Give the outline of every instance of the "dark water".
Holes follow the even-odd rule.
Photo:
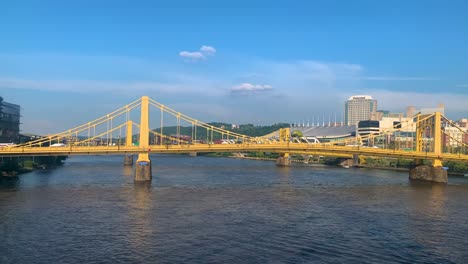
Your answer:
[[[18,182],[3,182],[0,189],[0,263],[313,263],[468,263],[468,178],[451,177],[449,185],[409,183],[406,173],[387,171],[322,167],[305,167],[277,168],[272,162],[214,158],[176,156],[155,156],[153,160],[153,183],[149,185],[134,185],[131,168],[122,166],[123,157],[74,157],[69,159],[63,167],[48,171],[38,171],[21,176]]]

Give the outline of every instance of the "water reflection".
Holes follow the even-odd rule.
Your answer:
[[[412,206],[415,211],[422,211],[424,215],[431,219],[443,220],[447,219],[446,203],[447,199],[447,184],[441,183],[435,183],[419,181],[410,181],[410,184],[414,191],[412,194]]]
[[[447,195],[446,190],[447,192],[447,185],[442,183],[433,183],[432,186],[430,196],[429,213],[431,214],[429,214],[432,218],[436,218],[439,220],[447,220],[447,206],[446,208]]]
[[[448,225],[447,198],[447,184],[418,181],[409,181],[412,189],[409,201],[410,209],[409,214],[408,229],[409,235],[414,238],[417,243],[428,247],[432,247],[435,241],[439,243],[445,239],[445,236],[450,228]],[[437,253],[443,255],[447,253],[442,251]],[[438,248],[433,248],[434,252],[440,249]]]
[[[0,177],[0,189],[10,190],[14,190],[18,188],[20,184],[20,178],[17,176],[13,176],[15,177]]]
[[[135,182],[134,185],[134,196],[133,207],[136,208],[141,209],[141,211],[144,211],[150,209],[151,201],[150,197],[151,195],[152,186],[151,182],[145,181],[143,182]]]
[[[133,183],[133,166],[123,167],[120,156],[110,157],[78,157],[68,160],[66,165],[53,171],[39,171],[22,175],[17,179],[0,182],[0,197],[1,263],[160,263],[317,263],[465,263],[468,233],[466,228],[467,210],[468,179],[456,185],[444,185],[420,182],[408,182],[407,176],[396,172],[311,166],[276,167],[272,162],[176,156],[158,157],[154,182],[150,183]]]
[[[281,183],[289,183],[289,179],[291,174],[291,168],[287,166],[281,166],[283,167],[278,167],[278,169],[277,171],[279,172]]]
[[[129,228],[129,243],[135,252],[142,252],[149,251],[151,246],[151,237],[153,229],[151,222],[152,217],[151,216],[152,203],[151,196],[151,182],[135,182],[132,191],[133,195],[128,197],[129,198],[128,202],[130,227]]]
[[[286,167],[277,167],[277,169],[279,176],[279,188],[272,189],[274,190],[274,194],[279,200],[281,202],[284,204],[289,204],[293,202],[297,196],[294,195],[294,187],[291,181],[292,181],[291,169],[292,168],[284,166]]]
[[[37,177],[34,177],[35,180],[38,185],[43,186],[48,186],[50,183],[51,179],[53,176],[53,174],[57,171],[54,167],[54,169],[48,169],[38,170],[33,173],[37,173]]]
[[[128,165],[124,165],[123,168],[123,175],[127,177],[132,177],[134,175],[133,172],[134,171],[133,166]]]

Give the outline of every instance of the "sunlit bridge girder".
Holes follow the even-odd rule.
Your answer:
[[[148,106],[146,115],[142,118],[142,98],[101,117],[57,134],[53,134],[22,144],[0,148],[0,156],[41,155],[109,155],[139,153],[177,153],[200,152],[235,152],[256,151],[349,157],[356,155],[401,158],[419,160],[430,160],[440,164],[445,161],[468,161],[468,147],[463,139],[467,132],[460,128],[453,122],[439,113],[427,115],[416,114],[412,119],[401,122],[390,129],[381,130],[377,133],[347,138],[331,142],[320,143],[316,140],[309,140],[305,137],[292,137],[289,128],[259,137],[253,137],[235,132],[226,128],[218,127],[198,120],[147,97],[145,102]],[[140,131],[148,131],[148,143],[140,145],[141,135]],[[412,131],[403,140],[401,135],[398,142],[398,132]],[[384,141],[383,146],[376,148],[368,147],[379,141]],[[142,129],[141,120],[146,123],[147,128]],[[393,137],[393,141],[389,143],[385,141]]]

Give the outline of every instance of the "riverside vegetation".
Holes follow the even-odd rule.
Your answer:
[[[35,157],[29,156],[25,157],[4,157],[0,159],[0,176],[8,177],[15,176],[18,174],[35,170],[36,169],[43,169],[52,167],[60,165],[66,160],[67,156],[37,156]]]

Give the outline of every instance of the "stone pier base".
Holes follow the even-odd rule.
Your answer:
[[[448,181],[447,171],[443,169],[441,168],[443,167],[435,167],[427,165],[420,165],[409,170],[409,179],[413,180],[432,181],[432,182],[447,183]]]
[[[139,181],[137,182],[144,181],[151,181],[152,179],[151,165],[151,161],[137,161],[135,168],[135,174],[134,181]]]
[[[360,163],[359,156],[358,154],[353,154],[353,156],[352,160],[353,164],[352,166],[356,167],[360,167]]]
[[[289,157],[279,157],[276,161],[276,165],[279,166],[289,166],[291,165],[291,161],[290,161]]]
[[[133,155],[125,155],[124,158],[124,165],[129,165],[129,166],[133,165]]]
[[[340,166],[347,168],[353,167],[354,165],[354,160],[352,159],[347,159],[343,161],[340,164]]]
[[[190,151],[189,156],[193,157],[197,157],[197,152],[191,152]]]

